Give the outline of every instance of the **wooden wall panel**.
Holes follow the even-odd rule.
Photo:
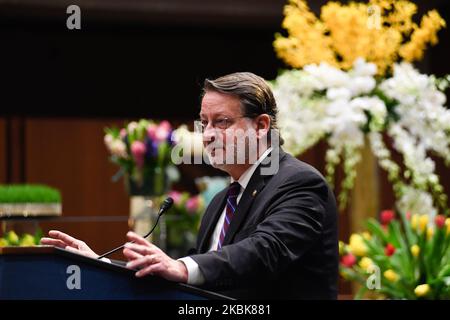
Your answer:
[[[42,224],[44,231],[56,227],[83,239],[95,249],[101,252],[113,247],[122,241],[128,228],[126,219],[129,213],[129,200],[122,182],[113,183],[110,178],[117,172],[117,167],[109,162],[108,154],[103,142],[103,127],[113,125],[112,121],[94,119],[42,118],[34,118],[25,120],[26,153],[25,166],[27,183],[44,183],[59,189],[62,193],[63,217],[77,216],[86,218],[85,222],[81,221],[76,223],[63,222],[57,223],[53,221]],[[123,218],[121,222],[107,221],[90,221],[94,216],[109,217],[114,216]]]
[[[0,184],[5,183],[6,183],[6,121],[4,118],[0,118]]]

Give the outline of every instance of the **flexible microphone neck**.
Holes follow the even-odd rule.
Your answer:
[[[160,218],[173,204],[173,200],[170,196],[164,200],[164,201],[161,206],[157,216],[157,220],[156,221],[152,228],[143,238],[146,238],[152,234],[158,223]],[[101,259],[125,247],[126,243],[122,245],[99,256],[98,255],[97,259]],[[132,242],[127,242],[129,243],[133,243],[136,241],[130,241]]]

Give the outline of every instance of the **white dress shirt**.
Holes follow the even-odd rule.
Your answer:
[[[188,271],[188,284],[193,285],[202,285],[204,282],[204,277],[200,270],[198,264],[190,257],[184,257],[179,259],[177,259],[184,263]],[[237,198],[237,205],[239,202],[245,189],[247,186],[254,172],[258,166],[267,156],[272,150],[270,146],[254,164],[245,171],[240,177],[237,181],[240,184],[241,188]],[[220,217],[212,234],[208,251],[212,251],[217,250],[218,245],[221,232],[226,214],[226,206],[225,206]],[[231,177],[231,183],[236,181]]]

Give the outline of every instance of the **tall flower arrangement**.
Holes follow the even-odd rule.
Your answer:
[[[434,9],[423,16],[420,24],[416,24],[412,19],[417,10],[416,5],[408,1],[372,0],[367,3],[350,3],[345,5],[332,1],[322,7],[320,19],[310,11],[305,1],[291,0],[285,9],[283,27],[287,29],[288,36],[277,35],[274,44],[278,56],[295,69],[283,72],[272,83],[279,110],[279,125],[288,150],[298,155],[322,140],[327,140],[326,165],[327,178],[333,185],[336,167],[342,162],[345,174],[339,196],[341,207],[345,207],[356,176],[356,165],[360,160],[362,147],[368,143],[381,168],[386,170],[398,200],[399,209],[412,212],[437,214],[437,206],[441,212],[447,213],[447,198],[440,183],[431,154],[441,157],[450,165],[450,112],[445,106],[446,98],[443,92],[449,85],[449,77],[441,79],[419,73],[410,62],[421,58],[427,45],[437,43],[437,33],[446,23]],[[393,149],[401,155],[402,162],[394,162]],[[392,149],[386,141],[387,136],[392,141]]]

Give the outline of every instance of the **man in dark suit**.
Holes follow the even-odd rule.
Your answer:
[[[133,232],[127,234],[128,238],[136,243],[128,243],[123,252],[128,259],[127,267],[139,269],[135,276],[158,275],[170,280],[199,286],[237,298],[310,299],[336,299],[337,293],[338,259],[337,216],[334,196],[323,177],[317,170],[286,153],[281,148],[282,140],[277,129],[276,118],[276,104],[270,88],[262,78],[250,73],[236,73],[213,80],[206,80],[202,102],[199,125],[203,132],[204,145],[210,162],[213,166],[227,172],[231,178],[230,186],[216,195],[207,208],[200,227],[196,249],[192,250],[189,256],[176,260],[172,259],[157,247]],[[97,256],[86,244],[58,231],[50,231],[51,238],[43,239],[42,243],[55,245],[93,256]]]

